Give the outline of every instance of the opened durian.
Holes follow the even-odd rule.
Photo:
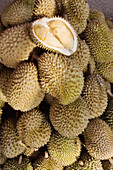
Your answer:
[[[12,106],[15,110],[27,111],[32,109],[40,104],[44,97],[44,93],[40,87],[39,83],[38,82],[38,72],[36,67],[34,63],[30,62],[23,62],[17,67],[15,69],[10,76],[7,83],[6,90],[6,96],[8,104]]]
[[[0,35],[0,60],[5,66],[9,67],[14,68],[19,65],[19,63],[25,60],[28,60],[30,53],[36,45],[32,42],[29,36],[29,28],[30,24],[28,23],[26,24],[20,25],[12,27],[7,29],[2,33]]]
[[[62,0],[62,5],[63,3],[64,10],[66,10],[67,19],[77,32],[78,34],[82,33],[85,29],[87,24],[87,20],[89,16],[89,7],[88,3],[84,0]]]
[[[29,159],[30,158],[23,157],[21,162],[19,164],[19,158],[17,157],[18,158],[8,159],[3,166],[3,170],[33,170],[32,164],[31,163]]]
[[[57,17],[53,18],[42,18],[35,21],[31,24],[30,35],[33,42],[37,44],[37,46],[45,49],[51,51],[59,53],[61,53],[68,56],[72,54],[76,51],[77,47],[77,35],[72,26],[65,20],[62,18]]]
[[[90,155],[96,159],[105,160],[110,158],[113,157],[113,133],[111,129],[107,124],[106,122],[99,118],[96,118],[91,120],[90,121],[88,125],[83,134],[84,134],[85,141],[85,145]]]
[[[56,132],[54,133],[53,133],[47,145],[48,150],[50,155],[53,160],[54,160],[59,164],[63,166],[66,166],[71,164],[75,162],[80,155],[81,149],[81,143],[78,137],[77,137],[73,139],[72,139],[65,137],[62,136]]]
[[[6,156],[8,158],[13,158],[19,155],[24,152],[25,148],[25,146],[21,144],[21,143],[17,134],[16,129],[15,121],[11,119],[8,119],[2,124],[1,129],[1,148],[2,154]]]
[[[58,99],[59,103],[63,104],[64,105],[70,104],[70,103],[75,101],[80,95],[81,94],[84,83],[83,73],[82,72],[78,65],[76,63],[76,59],[72,59],[67,57],[60,54],[48,53],[43,53],[38,59],[38,66],[40,79],[41,83],[40,81],[42,87],[45,92]]]
[[[91,56],[94,57],[95,61],[102,63],[107,62],[112,62],[113,60],[113,36],[112,38],[111,33],[106,23],[104,22],[106,21],[98,20],[92,20],[92,21],[88,23],[86,28],[83,34],[84,39],[85,39],[87,44],[89,45]]]
[[[28,147],[29,147],[34,150],[38,150],[40,147],[45,145],[49,141],[51,133],[51,128],[49,123],[44,116],[42,112],[41,112],[37,109],[33,109],[33,110],[23,113],[23,115],[21,116],[17,122],[17,130],[19,137],[22,142],[23,143]]]
[[[86,78],[85,84],[83,90],[83,97],[86,103],[87,103],[88,109],[89,107],[90,118],[94,118],[99,116],[102,115],[105,110],[107,106],[107,96],[106,87],[105,87],[103,79],[98,75],[94,74],[90,75],[89,74]]]
[[[56,130],[63,136],[71,138],[74,138],[83,132],[85,128],[86,128],[89,121],[88,122],[89,115],[89,111],[87,106],[85,102],[82,97],[80,97],[77,99],[72,103],[68,105],[64,106],[58,103],[54,103],[50,108],[50,119],[52,124],[55,129]]]
[[[78,160],[73,164],[67,167],[66,166],[66,170],[103,170],[102,166],[101,161],[96,159],[92,157],[86,152],[82,152]]]

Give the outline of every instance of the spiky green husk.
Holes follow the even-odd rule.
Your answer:
[[[112,132],[110,127],[108,126],[106,122],[99,118],[97,118],[90,120],[90,121],[88,125],[83,134],[84,134],[85,141],[85,145],[90,155],[96,159],[105,160],[110,158],[113,157],[113,132]]]
[[[7,83],[6,94],[7,100],[9,105],[10,105],[16,110],[27,111],[32,109],[40,104],[44,97],[44,93],[40,87],[39,83],[38,82],[38,72],[36,66],[31,62],[23,62],[14,70],[10,76],[10,77]]]
[[[15,26],[11,28],[6,29],[3,33],[0,34],[0,53],[1,63],[2,63],[8,67],[15,68],[21,62],[25,60],[28,60],[30,53],[36,45],[32,42],[29,36],[29,28],[30,24],[28,23],[26,24]]]
[[[29,3],[29,0],[28,2],[23,0],[16,0],[12,2],[7,5],[3,10],[1,14],[1,19],[4,26],[8,27],[9,25],[13,26],[15,25],[22,24],[24,23],[32,20],[33,12],[34,2],[35,0],[30,1],[33,3]]]
[[[99,116],[102,115],[102,114],[105,110],[107,106],[107,95],[106,90],[103,79],[98,75],[94,74],[90,75],[89,74],[86,78],[86,79],[83,91],[83,97],[85,101],[86,102],[89,109],[90,117],[90,118],[94,118]]]
[[[87,3],[83,0],[63,0],[62,3],[65,9],[66,9],[67,19],[74,28],[78,34],[82,33],[85,29],[87,24],[87,20],[89,15],[89,7],[88,3]]]
[[[24,144],[32,149],[37,150],[42,146],[44,146],[49,141],[51,133],[51,128],[49,123],[44,116],[43,113],[36,109],[33,109],[33,110],[26,112],[20,117],[17,123],[17,131],[20,139]]]
[[[59,103],[63,104],[64,105],[70,104],[70,103],[75,101],[79,96],[81,93],[84,83],[83,73],[82,72],[76,63],[76,59],[71,59],[67,57],[60,54],[48,53],[43,53],[38,59],[38,66],[41,84],[41,85],[45,92],[58,99]]]
[[[107,25],[104,21],[98,20],[94,20],[88,23],[86,28],[83,34],[83,36],[89,46],[90,50],[91,56],[94,57],[95,61],[102,63],[105,62],[109,62],[113,61],[113,39],[111,35],[110,31]]]
[[[8,159],[3,166],[3,170],[33,170],[33,168],[29,159],[27,158],[22,158],[22,162],[20,163],[19,164],[19,159],[18,158],[14,158],[12,159]]]
[[[100,20],[105,21],[105,17],[103,13],[100,11],[95,9],[91,11],[89,15],[89,19],[92,20]]]
[[[45,17],[43,16],[49,17],[53,17],[57,14],[58,14],[57,4],[55,0],[48,0],[50,1],[46,0],[39,0],[35,2],[35,4],[33,12],[36,17],[43,17],[41,16]]]
[[[113,68],[113,62],[108,62],[110,63],[96,63],[96,68],[98,73],[104,78],[110,82],[113,83],[113,70],[112,72]]]
[[[2,124],[1,129],[2,127],[1,134],[1,146],[2,150],[1,148],[3,155],[4,155],[8,158],[13,158],[17,156],[22,153],[23,153],[24,149],[25,151],[25,146],[21,144],[21,141],[20,143],[19,138],[17,134],[15,124],[13,120],[9,119],[8,120],[4,120],[6,121]]]
[[[77,136],[82,133],[87,126],[88,122],[89,114],[89,110],[85,102],[82,97],[79,97],[76,101],[68,105],[64,106],[58,103],[53,104],[50,109],[50,119],[53,126],[61,135],[66,137],[73,138]]]
[[[90,53],[89,48],[85,41],[86,40],[81,40],[78,36],[78,44],[76,52],[72,55],[70,57],[75,59],[77,63],[80,67],[82,71],[86,68],[90,59]]]
[[[80,156],[79,160],[78,160],[73,164],[70,166],[66,167],[66,170],[103,170],[102,165],[100,160],[97,160],[89,155],[87,152],[82,152],[82,154]]]
[[[104,160],[103,162],[102,160],[103,169],[106,170],[113,170],[113,165],[108,161],[110,160]]]
[[[81,143],[78,137],[77,137],[73,139],[72,139],[65,137],[62,136],[56,132],[51,136],[51,137],[47,145],[49,153],[52,159],[56,161],[59,164],[63,166],[66,166],[71,164],[75,162],[79,156],[80,155],[81,147]]]

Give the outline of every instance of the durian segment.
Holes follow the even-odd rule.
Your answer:
[[[18,66],[21,61],[28,60],[30,53],[36,45],[32,42],[29,36],[29,28],[30,24],[28,23],[26,24],[15,26],[11,28],[6,29],[3,33],[0,34],[0,59],[1,63],[2,63],[8,67],[14,68]]]
[[[105,160],[110,158],[113,157],[113,132],[112,132],[110,127],[103,120],[99,118],[97,118],[90,120],[90,121],[88,125],[83,134],[84,134],[85,141],[85,145],[90,155],[96,159]]]
[[[30,149],[38,150],[40,147],[45,145],[49,141],[51,133],[51,128],[49,123],[44,116],[42,112],[36,109],[33,109],[33,110],[23,113],[23,114],[19,119],[17,122],[17,130],[19,137],[22,142],[23,143],[28,147],[32,148]]]
[[[87,66],[90,59],[90,53],[89,48],[85,41],[86,40],[81,40],[78,36],[78,44],[76,52],[69,57],[74,58],[75,58],[77,63],[80,67],[83,72]]]
[[[8,159],[3,166],[3,170],[33,170],[32,164],[31,163],[29,159],[29,158],[24,157],[23,156],[22,161],[23,162],[19,163],[19,158],[17,157],[18,158]]]
[[[23,62],[17,67],[15,69],[10,76],[10,77],[7,83],[6,94],[7,100],[9,105],[10,105],[16,110],[27,111],[32,109],[40,104],[44,97],[44,93],[40,87],[39,83],[38,82],[38,72],[36,66],[31,62]]]
[[[66,166],[71,164],[75,162],[80,155],[81,149],[81,143],[78,137],[77,137],[73,139],[72,139],[65,137],[62,136],[56,132],[54,133],[53,133],[47,145],[48,150],[50,155],[53,160],[54,160],[59,164],[63,166]]]
[[[113,60],[112,62],[106,63],[101,63],[97,62],[96,64],[96,68],[99,74],[104,78],[110,82],[113,83]]]
[[[2,149],[1,148],[1,142],[0,145],[0,165],[4,164],[6,160],[6,156],[1,153]]]
[[[77,47],[77,35],[73,28],[72,27],[67,21],[62,18],[57,17],[53,18],[55,17],[51,18],[42,18],[35,21],[31,24],[30,34],[31,38],[35,44],[36,43],[39,47],[46,49],[50,51],[55,51],[53,52],[61,53],[68,56],[72,54],[76,51]]]
[[[22,24],[24,23],[32,20],[33,13],[33,9],[35,0],[30,1],[32,3],[29,3],[29,1],[22,0],[16,0],[10,3],[2,10],[1,17],[2,22],[5,27],[8,27],[9,25],[13,26],[15,25]]]
[[[67,19],[74,28],[75,30],[78,34],[82,33],[85,29],[87,24],[87,20],[89,16],[89,7],[88,3],[85,2],[85,0],[62,0],[62,3],[66,11],[67,17]]]
[[[100,20],[105,21],[105,17],[103,13],[100,11],[95,9],[91,11],[90,10],[89,19],[92,20]]]
[[[39,16],[43,17],[41,16],[45,17],[43,16],[48,17],[54,17],[57,13],[58,15],[58,9],[57,4],[55,0],[48,0],[50,1],[46,0],[37,0],[39,1],[35,1],[34,9],[33,12],[36,17],[41,17]]]
[[[90,118],[94,118],[99,116],[102,115],[105,110],[107,106],[107,98],[106,87],[105,87],[103,79],[98,75],[94,74],[90,75],[89,74],[86,78],[85,84],[83,90],[83,97],[85,101],[86,102],[89,109],[90,117]]]
[[[25,146],[21,144],[21,143],[18,136],[16,131],[16,127],[14,121],[15,120],[9,119],[8,120],[4,120],[6,121],[2,124],[1,129],[2,129],[1,132],[1,146],[2,154],[6,156],[8,158],[13,158],[19,155],[24,152],[25,148]]]
[[[56,130],[63,136],[71,138],[74,138],[83,132],[85,128],[86,128],[89,121],[88,122],[89,114],[89,110],[85,102],[82,97],[79,97],[76,101],[68,105],[64,106],[58,103],[54,103],[50,108],[50,119],[52,124],[55,129]]]
[[[70,104],[70,103],[75,101],[80,95],[82,91],[84,83],[83,73],[82,72],[76,63],[76,59],[72,59],[67,57],[60,54],[48,53],[43,53],[38,59],[38,65],[39,73],[41,84],[42,87],[45,92],[58,99],[59,103],[60,103],[64,105]]]
[[[63,170],[64,168],[56,162],[49,156],[46,158],[47,157],[42,155],[44,154],[40,155],[39,156],[36,160],[34,164],[34,170]]]
[[[96,159],[92,157],[86,152],[82,152],[80,156],[79,160],[78,160],[73,164],[67,167],[66,166],[66,170],[103,170],[102,166],[101,161]]]
[[[104,160],[102,161],[103,169],[106,170],[113,170],[113,165],[108,161],[110,160]]]
[[[105,63],[110,62],[112,62],[113,60],[113,36],[112,38],[111,33],[106,23],[104,22],[106,21],[98,20],[92,20],[92,21],[88,23],[86,28],[83,34],[84,39],[85,39],[87,44],[89,45],[91,56],[94,57],[95,61],[102,63],[107,62]]]
[[[104,113],[101,117],[111,128],[113,132],[113,99],[110,99],[108,103],[107,109],[106,109]]]

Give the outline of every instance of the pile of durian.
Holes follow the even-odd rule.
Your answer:
[[[88,3],[84,0],[15,0],[4,8],[1,14],[0,27],[0,170],[64,170],[113,170],[113,96],[112,92],[113,86],[113,24],[111,20],[105,17],[103,13],[96,10],[90,11]]]

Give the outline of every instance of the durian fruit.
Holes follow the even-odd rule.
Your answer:
[[[98,63],[97,61],[96,66],[96,68],[99,74],[104,78],[110,82],[113,83],[113,60],[112,62],[106,63]]]
[[[34,150],[38,150],[40,147],[45,145],[49,141],[51,133],[51,128],[49,123],[44,116],[44,114],[40,111],[37,109],[33,109],[33,110],[23,113],[23,114],[19,119],[17,122],[17,131],[20,139],[22,143],[23,143],[28,147],[29,147]]]
[[[6,156],[1,153],[2,149],[1,151],[1,142],[0,145],[0,165],[4,164],[6,160]]]
[[[63,136],[71,138],[74,138],[83,132],[85,128],[86,128],[89,121],[88,122],[89,114],[89,110],[85,102],[82,97],[80,97],[77,99],[72,103],[68,105],[64,106],[58,103],[54,103],[50,108],[50,119],[52,124],[55,129],[56,130]]]
[[[109,160],[104,160],[102,161],[103,169],[106,170],[113,170],[113,164],[110,163]]]
[[[84,71],[87,66],[90,59],[90,53],[89,48],[85,41],[86,40],[81,40],[78,36],[78,44],[76,52],[69,57],[74,58],[75,58],[78,65],[80,66],[81,70],[83,70]]]
[[[43,53],[38,59],[38,65],[39,73],[41,84],[42,87],[45,92],[58,99],[59,103],[65,105],[69,104],[77,99],[80,95],[82,91],[84,83],[83,73],[82,72],[76,63],[76,59],[71,59],[67,57],[60,54],[48,53]]]
[[[14,120],[10,119],[8,119],[2,124],[1,129],[1,150],[3,155],[4,155],[8,158],[13,158],[19,155],[24,152],[25,148],[25,146],[21,144],[21,143],[17,134],[16,129],[16,128]]]
[[[98,20],[92,20],[92,21],[88,23],[86,28],[83,34],[84,39],[85,39],[87,44],[89,45],[91,56],[94,57],[95,61],[98,62],[102,63],[107,62],[112,62],[113,60],[113,37],[112,37],[109,29],[106,23],[104,22],[106,21]]]
[[[111,129],[106,122],[99,118],[97,118],[90,120],[90,121],[87,127],[83,133],[84,135],[85,141],[85,145],[90,155],[96,159],[105,160],[110,158],[113,157],[113,131],[112,133]]]
[[[89,19],[92,20],[100,20],[105,21],[105,17],[103,13],[100,11],[95,9],[91,11],[90,10]]]
[[[81,149],[81,143],[78,137],[77,137],[73,139],[72,139],[65,137],[62,136],[56,132],[54,133],[53,133],[47,145],[48,151],[52,159],[54,160],[59,164],[63,166],[71,165],[71,164],[75,162],[80,155]]]
[[[87,105],[89,109],[90,118],[94,118],[99,116],[102,115],[105,110],[107,106],[107,96],[106,87],[105,87],[103,79],[98,75],[94,74],[90,75],[89,74],[86,78],[85,84],[83,90],[83,98],[87,104]]]
[[[50,1],[46,0],[37,0],[39,1],[36,0],[35,3],[33,12],[36,17],[43,17],[41,16],[45,17],[43,16],[48,17],[54,17],[57,13],[58,15],[58,9],[57,4],[55,0],[48,0]]]
[[[66,10],[67,19],[77,32],[78,34],[82,33],[85,29],[87,24],[87,20],[89,16],[89,7],[88,3],[84,0],[62,0],[62,5],[63,5],[65,10]]]
[[[0,34],[0,59],[1,63],[8,67],[15,68],[21,61],[28,60],[30,53],[36,45],[32,42],[29,36],[29,28],[30,24],[28,23],[25,24],[16,26],[15,26],[11,28],[6,29],[3,33]]]
[[[19,160],[17,156],[16,158],[10,159],[7,160],[3,166],[3,170],[33,170],[33,168],[29,159],[30,158],[23,157],[21,163],[19,163]]]
[[[44,93],[40,87],[39,83],[38,82],[38,72],[36,67],[33,62],[23,62],[17,67],[15,69],[10,76],[10,77],[7,84],[6,93],[6,97],[9,105],[13,107],[16,110],[27,111],[32,109],[40,104],[44,97]]]
[[[67,167],[66,166],[66,170],[103,170],[102,166],[101,161],[96,159],[92,157],[86,152],[82,152],[79,159],[73,164]]]
[[[113,24],[112,20],[108,19],[110,18],[105,18],[105,20],[107,24],[110,29],[113,29]]]
[[[32,20],[33,13],[33,9],[35,1],[36,0],[14,0],[14,1],[9,3],[2,11],[1,15],[1,19],[4,26],[7,27],[10,25],[12,26],[24,23]]]
[[[61,53],[68,56],[74,53],[77,49],[77,35],[73,28],[67,21],[62,18],[59,17],[47,18],[44,17],[44,18],[39,19],[35,21],[31,24],[30,33],[31,38],[33,42],[37,44],[37,46],[45,49],[51,51],[59,53]]]
[[[107,109],[106,109],[104,113],[101,117],[111,128],[113,132],[113,99],[110,99],[108,103]]]
[[[44,154],[40,155],[39,156],[36,160],[34,164],[34,170],[63,170],[63,167],[60,165],[56,163],[58,162],[56,162],[49,156],[48,155],[47,151],[46,153],[45,151],[45,156],[42,155]]]

